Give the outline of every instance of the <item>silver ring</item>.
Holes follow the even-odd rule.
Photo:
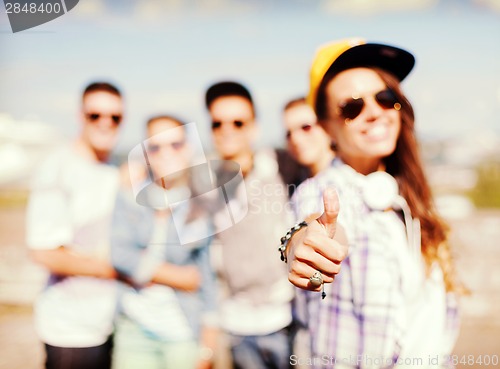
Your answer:
[[[318,271],[316,271],[309,279],[311,286],[312,286],[316,288],[322,285],[323,283],[323,279],[321,273]]]

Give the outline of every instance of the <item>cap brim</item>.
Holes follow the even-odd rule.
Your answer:
[[[368,43],[355,46],[342,53],[333,63],[328,70],[331,71],[340,72],[344,70],[356,67],[378,67],[395,75],[401,82],[411,71],[415,64],[415,59],[413,55],[407,51],[396,47],[380,44]]]

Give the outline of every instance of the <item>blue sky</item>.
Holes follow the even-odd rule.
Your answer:
[[[142,139],[144,122],[152,113],[173,113],[198,124],[204,142],[209,146],[207,117],[203,104],[203,92],[211,83],[220,79],[236,79],[247,84],[255,96],[262,135],[258,145],[282,145],[281,109],[286,100],[306,93],[309,64],[317,47],[327,41],[353,36],[404,47],[416,55],[416,68],[404,83],[404,88],[417,111],[417,129],[423,137],[451,137],[495,129],[500,134],[500,0],[292,0],[288,1],[172,0],[113,1],[109,0],[80,0],[79,4],[67,14],[53,21],[29,30],[12,34],[3,5],[0,6],[0,113],[8,113],[16,119],[36,118],[53,126],[69,137],[77,132],[76,115],[81,90],[90,80],[102,78],[113,80],[124,90],[127,101],[127,118],[120,145],[122,149],[130,148]]]

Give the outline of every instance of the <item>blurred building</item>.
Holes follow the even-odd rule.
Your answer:
[[[23,120],[16,120],[7,114],[0,113],[0,189],[28,189],[29,183],[30,175],[39,162],[54,145],[60,143],[63,137],[53,127],[46,123],[42,123],[35,118],[30,118]]]
[[[463,218],[472,213],[475,208],[468,195],[478,184],[478,166],[483,163],[494,162],[500,162],[500,137],[495,131],[483,131],[451,138],[438,140],[434,139],[422,139],[422,152],[428,177],[436,198],[436,203],[441,214],[447,218]]]

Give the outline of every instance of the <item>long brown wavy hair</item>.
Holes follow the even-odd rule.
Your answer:
[[[427,272],[433,263],[437,261],[443,272],[445,285],[447,292],[467,292],[463,285],[458,282],[448,239],[449,227],[437,213],[432,197],[432,193],[424,172],[414,128],[415,123],[414,110],[402,91],[399,80],[393,75],[383,70],[376,68],[369,68],[374,70],[394,93],[401,105],[400,113],[401,121],[401,128],[395,151],[383,160],[387,172],[393,176],[398,182],[401,196],[405,198],[411,210],[413,217],[419,219],[421,226],[422,253],[427,266]],[[318,89],[315,109],[320,123],[324,125],[328,124],[329,118],[329,110],[326,88],[329,83],[339,72],[328,72],[323,79]]]

